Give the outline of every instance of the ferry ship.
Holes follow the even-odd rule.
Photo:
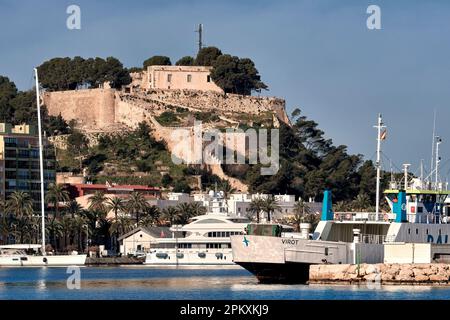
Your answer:
[[[384,246],[388,243],[429,243],[444,244],[449,242],[450,226],[447,222],[448,210],[443,203],[450,193],[444,185],[438,181],[438,172],[440,158],[438,148],[441,139],[436,139],[436,162],[434,183],[424,183],[424,179],[416,178],[411,181],[408,177],[408,165],[404,165],[405,176],[404,182],[397,186],[393,184],[384,193],[391,210],[387,213],[379,213],[380,159],[380,149],[382,121],[379,114],[377,145],[377,187],[376,212],[352,212],[334,213],[332,208],[331,193],[328,189],[324,193],[321,219],[311,236],[306,230],[301,238],[295,238],[282,233],[281,228],[272,228],[270,235],[263,235],[262,228],[248,228],[249,234],[231,237],[234,262],[251,272],[262,282],[289,283],[307,283],[309,275],[309,265],[314,264],[339,264],[384,263]],[[435,251],[435,258],[440,258],[440,253]]]
[[[246,227],[250,221],[248,218],[229,214],[227,208],[226,201],[222,192],[210,191],[210,200],[206,214],[192,218],[191,222],[182,226],[170,226],[174,237],[168,238],[160,238],[151,244],[151,249],[146,255],[144,264],[158,266],[232,266],[239,267],[233,263],[230,236],[237,235],[243,235]]]

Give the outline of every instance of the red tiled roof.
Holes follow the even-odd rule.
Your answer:
[[[74,184],[74,186],[80,189],[94,189],[115,190],[140,190],[155,191],[159,191],[160,189],[156,187],[152,187],[139,185],[116,185],[108,186],[104,184]]]

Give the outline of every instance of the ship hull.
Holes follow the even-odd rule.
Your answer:
[[[9,255],[7,256],[0,256],[0,267],[25,267],[62,266],[85,265],[87,255],[55,255],[41,256],[19,255]]]
[[[302,263],[260,263],[242,262],[236,263],[251,273],[257,278],[260,283],[264,283],[299,284],[306,284],[309,279],[309,268],[310,264]]]

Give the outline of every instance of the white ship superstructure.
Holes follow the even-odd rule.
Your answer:
[[[191,223],[181,226],[175,225],[171,227],[173,236],[170,238],[159,238],[154,242],[150,244],[150,250],[146,257],[145,264],[150,265],[162,265],[181,266],[204,265],[216,266],[227,265],[235,265],[233,262],[230,236],[244,234],[244,230],[250,221],[248,218],[228,214],[226,202],[222,194],[224,193],[211,191],[206,214],[192,218]]]

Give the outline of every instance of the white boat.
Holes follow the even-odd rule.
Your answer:
[[[40,255],[38,251],[41,249],[41,245],[14,244],[12,245],[4,245],[0,246],[0,266],[5,267],[29,267],[52,266],[60,266],[85,265],[86,255],[80,255],[75,252],[73,254],[65,255]]]
[[[47,255],[45,251],[46,236],[45,233],[45,206],[44,183],[43,149],[40,103],[38,72],[36,67],[35,70],[36,92],[38,120],[39,148],[40,178],[41,200],[41,233],[42,237],[41,244],[16,244],[0,246],[0,267],[47,266],[61,266],[84,265],[86,260],[87,255],[73,252],[75,254],[61,255]]]
[[[380,191],[376,191],[376,212],[333,212],[330,191],[325,191],[321,219],[311,236],[308,231],[304,232],[307,236],[302,239],[292,237],[282,233],[282,229],[273,224],[259,229],[266,229],[266,233],[253,232],[254,227],[250,225],[248,234],[243,236],[232,236],[233,261],[250,271],[262,282],[306,283],[309,277],[309,266],[313,264],[340,264],[385,263],[385,248],[396,246],[400,248],[406,244],[430,244],[434,251],[429,253],[427,258],[432,262],[448,260],[449,248],[444,244],[449,244],[450,226],[449,212],[444,203],[450,193],[438,179],[439,158],[439,144],[441,140],[437,137],[436,142],[435,167],[428,178],[434,175],[434,182],[425,177],[409,179],[407,170],[409,165],[404,165],[404,182],[396,185],[392,182],[390,188],[384,194],[391,210],[387,213],[379,213]],[[378,121],[377,154],[377,189],[380,186],[380,149],[382,121],[380,115]],[[414,250],[412,256],[414,264]]]
[[[171,226],[172,238],[159,238],[154,242],[150,244],[150,250],[146,255],[145,264],[157,266],[233,266],[238,267],[233,262],[230,236],[244,234],[245,229],[250,221],[248,218],[230,215],[226,207],[226,202],[221,192],[210,191],[210,196],[212,196],[207,213],[203,215],[192,218],[192,222],[182,226]]]

